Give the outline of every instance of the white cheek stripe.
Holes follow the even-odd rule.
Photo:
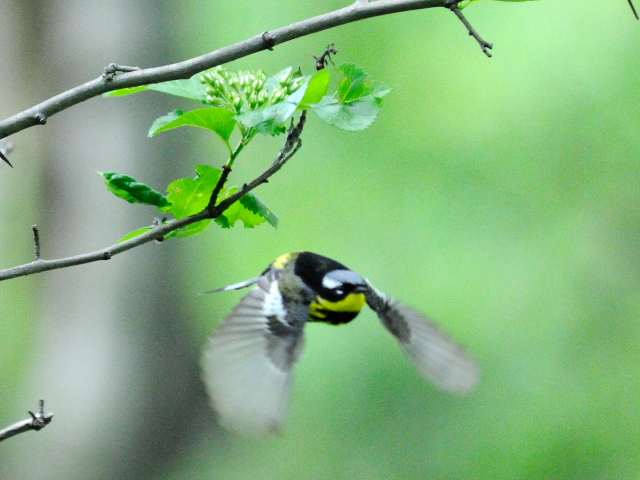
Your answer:
[[[322,286],[325,288],[329,289],[333,289],[337,287],[342,285],[343,283],[327,276],[325,276],[322,281]]]

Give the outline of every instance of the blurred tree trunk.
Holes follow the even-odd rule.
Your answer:
[[[41,396],[56,417],[46,431],[16,440],[3,452],[1,478],[45,479],[152,478],[179,452],[179,443],[188,439],[196,414],[206,407],[196,368],[198,346],[190,345],[184,319],[179,310],[181,290],[172,287],[179,271],[175,246],[168,242],[136,250],[105,262],[56,271],[29,280],[28,302],[38,305],[35,314],[40,327],[31,369],[18,395],[25,408],[34,407]],[[95,171],[123,171],[161,190],[175,169],[176,148],[145,137],[152,119],[171,109],[159,95],[124,99],[94,99],[50,118],[47,125],[16,136],[17,151],[29,151],[31,158],[16,155],[15,170],[3,171],[3,182],[20,180],[25,174],[39,180],[22,186],[39,206],[35,212],[20,209],[13,227],[24,234],[6,241],[28,243],[31,223],[40,225],[44,259],[92,251],[111,244],[128,231],[151,223],[154,211],[129,205],[107,194]],[[4,91],[19,92],[20,104],[2,108],[5,117],[98,75],[109,62],[151,67],[170,60],[160,2],[52,0],[47,2],[16,0],[0,2],[14,23],[2,30],[4,56],[2,75],[13,78],[15,83]],[[27,136],[36,138],[40,151],[23,144]],[[19,263],[31,259],[23,256]]]

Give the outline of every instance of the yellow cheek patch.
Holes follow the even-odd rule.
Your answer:
[[[317,309],[339,312],[359,312],[365,304],[365,295],[361,293],[347,295],[345,299],[335,302],[331,302],[323,298],[317,297],[315,302],[312,303],[311,307],[312,315]]]

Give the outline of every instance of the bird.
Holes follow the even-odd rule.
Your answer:
[[[209,340],[202,357],[202,374],[212,406],[218,415],[219,423],[228,429],[243,434],[256,436],[282,432],[290,399],[293,368],[300,359],[304,346],[304,328],[307,322],[320,322],[332,325],[341,325],[351,322],[367,304],[378,316],[384,327],[395,337],[406,354],[421,374],[443,391],[459,394],[471,392],[478,384],[480,372],[477,362],[442,329],[415,310],[376,289],[368,280],[339,262],[319,254],[303,251],[284,254],[276,259],[258,277],[204,293],[212,293],[253,287],[224,320]]]

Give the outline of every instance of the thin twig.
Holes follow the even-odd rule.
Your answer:
[[[226,183],[231,171],[236,158],[256,133],[247,135],[246,137],[244,133],[241,141],[237,147],[231,154],[226,164],[222,167],[223,169],[222,173],[211,195],[210,200],[207,206],[207,209],[211,210],[215,204],[222,189]]]
[[[40,259],[26,264],[2,270],[0,270],[0,281],[41,272],[110,259],[115,255],[147,243],[164,238],[168,233],[210,217],[209,213],[205,212],[201,213],[165,224],[151,230],[131,239],[94,252],[59,259],[51,260]]]
[[[36,413],[29,411],[31,418],[22,421],[12,425],[0,431],[0,441],[1,441],[16,435],[30,430],[39,431],[51,422],[53,417],[53,413],[44,413],[44,400],[39,400],[39,411]]]
[[[301,147],[301,139],[300,137],[306,121],[306,111],[302,111],[300,118],[297,124],[289,129],[285,143],[278,155],[272,164],[266,171],[251,182],[245,185],[233,195],[220,202],[214,209],[219,215],[250,191],[262,184],[267,182],[270,177],[283,167],[283,165],[294,156]]]
[[[222,173],[213,191],[207,208],[212,208],[215,204],[221,191],[225,184],[232,169],[227,163],[223,167]]]
[[[110,259],[115,255],[156,240],[160,241],[171,232],[206,219],[215,219],[234,203],[251,190],[264,183],[286,163],[299,149],[301,145],[300,136],[306,120],[306,112],[303,110],[297,125],[289,130],[285,143],[273,163],[266,171],[251,182],[245,185],[233,195],[219,203],[215,208],[207,208],[201,212],[191,216],[168,223],[156,225],[151,230],[131,239],[94,252],[52,260],[47,260],[40,258],[29,263],[0,271],[0,281],[41,272]]]
[[[628,0],[628,2],[631,8],[636,19],[640,20],[640,17],[639,17],[634,5],[632,1],[633,0]]]
[[[74,105],[107,92],[126,87],[132,87],[173,80],[188,78],[202,71],[252,54],[301,37],[342,25],[374,17],[407,11],[441,7],[450,7],[450,0],[381,0],[373,2],[357,2],[343,8],[254,36],[246,40],[179,63],[118,74],[109,80],[102,76],[57,95],[43,102],[0,122],[0,139],[32,126],[45,123],[49,117]]]
[[[37,261],[41,259],[41,248],[39,235],[39,231],[37,225],[32,225],[32,229],[34,238],[34,247],[35,259],[33,260]]]
[[[448,6],[449,9],[456,14],[456,15],[466,28],[470,36],[472,36],[478,43],[484,53],[491,59],[492,55],[488,50],[493,48],[493,44],[485,41],[477,32],[466,18],[462,12],[458,7],[458,2],[456,1]]]

